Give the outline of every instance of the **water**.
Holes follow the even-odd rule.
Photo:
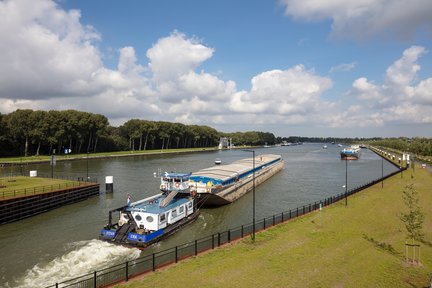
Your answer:
[[[114,176],[114,193],[101,195],[82,202],[70,205],[17,222],[0,226],[0,287],[29,287],[29,282],[35,287],[41,287],[72,278],[109,266],[139,257],[140,253],[146,254],[165,249],[241,225],[252,222],[252,193],[248,193],[233,204],[213,209],[203,209],[197,221],[186,227],[167,239],[150,247],[142,253],[138,250],[112,245],[96,240],[102,227],[107,223],[109,210],[125,205],[128,193],[132,196],[132,200],[137,200],[159,193],[159,179],[153,178],[153,173],[160,169],[164,171],[191,172],[214,165],[214,160],[219,157],[224,164],[243,158],[252,157],[252,153],[237,150],[168,155],[124,157],[88,161],[88,175],[99,179],[103,192],[105,176]],[[257,155],[269,153],[282,155],[285,161],[285,169],[271,178],[256,189],[256,218],[260,219],[332,196],[344,192],[346,167],[339,155],[340,148],[335,145],[328,145],[328,149],[322,149],[322,144],[306,144],[298,146],[255,149]],[[348,190],[381,177],[382,159],[369,150],[363,149],[359,161],[348,161]],[[87,173],[87,160],[58,163],[54,171],[54,176],[64,176],[85,177]],[[30,170],[37,170],[39,174],[50,174],[50,165],[42,164],[23,167],[23,171],[27,176]],[[384,160],[384,176],[397,169]],[[21,171],[19,167],[0,169],[0,175]]]

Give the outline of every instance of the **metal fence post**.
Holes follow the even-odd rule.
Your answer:
[[[198,253],[197,246],[197,240],[195,240],[195,255],[196,257]]]
[[[155,267],[156,269],[155,264],[155,253],[153,253],[152,256],[152,271],[155,271]]]
[[[229,229],[228,231],[228,243],[232,242],[231,241],[231,233]]]
[[[282,222],[284,222],[284,212],[282,212]]]
[[[129,276],[128,273],[129,275],[128,270],[128,261],[126,261],[125,264],[125,280],[126,282],[129,280]]]
[[[289,213],[289,219],[293,218],[292,217],[292,210],[290,208]]]
[[[175,246],[175,263],[179,262],[178,261],[178,246]]]
[[[264,218],[263,221],[263,226],[264,226],[263,230],[267,229],[266,228],[266,218]]]
[[[220,246],[220,242],[221,236],[220,238],[220,233],[218,233],[218,247]]]
[[[212,234],[212,249],[216,248],[215,247],[214,238],[214,234]]]
[[[245,237],[244,236],[244,227],[245,226],[241,225],[241,238]]]
[[[273,213],[273,227],[275,224],[275,215]]]

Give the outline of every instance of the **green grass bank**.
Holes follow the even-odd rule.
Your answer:
[[[64,155],[56,155],[56,161],[70,161],[74,160],[106,158],[117,157],[137,156],[142,155],[153,155],[168,154],[183,153],[198,152],[213,151],[218,150],[218,147],[208,147],[204,148],[192,148],[153,150],[122,151],[113,152],[87,153]],[[17,157],[6,157],[0,158],[0,164],[7,165],[16,165],[36,163],[49,163],[51,156],[45,155],[41,155],[39,156]]]
[[[258,233],[255,243],[246,238],[149,274],[143,275],[117,286],[133,288],[138,287],[429,287],[432,272],[432,175],[427,170],[416,167],[415,171],[410,170],[403,173],[403,179],[399,174],[386,180],[382,189],[380,183],[348,198],[348,206],[342,201],[309,214]],[[405,262],[405,250],[406,232],[404,224],[399,218],[400,213],[407,210],[402,198],[402,192],[405,186],[413,182],[419,194],[422,210],[425,215],[425,222],[423,228],[425,241],[421,245],[420,265],[415,266]]]
[[[41,194],[50,192],[71,187],[79,186],[81,184],[77,181],[66,180],[60,179],[56,179],[35,177],[17,176],[11,177],[0,177],[0,199],[9,199],[21,197],[30,195]]]

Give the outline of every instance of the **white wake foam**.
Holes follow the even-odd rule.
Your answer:
[[[105,268],[127,261],[133,260],[139,257],[141,252],[139,249],[131,248],[115,245],[95,239],[94,240],[77,242],[70,244],[71,251],[57,258],[46,264],[39,264],[26,271],[23,276],[16,280],[10,287],[24,288],[25,287],[44,287],[70,279]]]

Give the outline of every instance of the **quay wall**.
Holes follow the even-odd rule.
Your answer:
[[[87,185],[63,189],[41,194],[31,195],[9,199],[0,200],[0,224],[10,223],[16,221],[42,213],[46,212],[65,205],[74,203],[85,200],[100,193],[100,185],[96,183],[90,183]]]

